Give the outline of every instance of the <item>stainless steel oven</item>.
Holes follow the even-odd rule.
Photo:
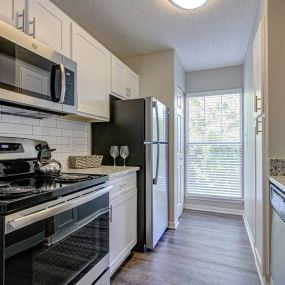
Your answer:
[[[81,284],[109,284],[109,192],[112,187],[103,184],[89,188],[25,210],[5,216],[2,225],[5,231],[4,251],[4,269],[0,284],[42,285]]]
[[[0,101],[60,113],[72,114],[77,112],[77,88],[76,84],[77,72],[77,67],[76,63],[29,36],[0,20]]]

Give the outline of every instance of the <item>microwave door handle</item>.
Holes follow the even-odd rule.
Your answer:
[[[60,66],[61,82],[61,91],[59,103],[63,104],[64,103],[65,95],[66,82],[65,75],[65,69],[63,64],[61,62]]]

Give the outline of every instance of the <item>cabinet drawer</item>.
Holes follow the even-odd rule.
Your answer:
[[[135,188],[137,187],[136,174],[134,173],[135,174],[128,175],[121,178],[111,180],[110,179],[109,184],[114,186],[110,193],[110,198],[111,200],[114,199],[119,196],[124,194],[128,189],[135,187]]]

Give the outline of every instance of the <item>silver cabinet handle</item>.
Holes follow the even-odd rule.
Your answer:
[[[261,120],[260,122],[258,118],[257,120],[256,125],[256,135],[258,135],[263,132],[262,129],[263,123]]]
[[[109,208],[109,222],[112,223],[112,204]]]
[[[21,31],[25,32],[25,10],[23,9],[22,13],[17,13],[17,17],[19,21],[19,18],[22,18],[22,25],[17,27],[18,30],[23,30]]]
[[[60,64],[60,68],[61,80],[61,93],[59,103],[63,104],[64,103],[65,95],[66,84],[65,79],[65,68],[63,64]]]
[[[114,186],[109,186],[99,190],[95,191],[88,194],[71,199],[56,205],[37,212],[32,213],[30,214],[7,222],[6,233],[9,233],[19,229],[36,222],[61,213],[71,209],[88,202],[104,194],[109,192]]]
[[[255,104],[256,112],[263,110],[262,109],[262,98],[257,98],[259,97],[255,96]],[[261,107],[258,107],[258,103],[260,100],[261,104]]]
[[[126,90],[126,96],[129,97],[130,97],[130,88],[127,87]]]
[[[32,36],[34,39],[36,36],[36,19],[34,16],[32,21],[29,21],[29,25],[33,25],[33,32],[28,35]]]

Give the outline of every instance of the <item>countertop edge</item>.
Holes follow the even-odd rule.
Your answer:
[[[285,180],[284,181],[284,185],[282,182],[278,181],[278,177],[284,177],[284,180],[285,178],[285,176],[270,176],[269,181],[270,179],[271,184],[272,183],[279,188],[284,191],[285,191]]]
[[[112,168],[112,166],[103,166],[97,168],[79,169],[70,169],[70,168],[61,170],[64,173],[75,173],[84,174],[97,175],[95,174],[102,175],[108,175],[109,179],[111,180],[119,178],[136,172],[140,170],[140,167],[136,167],[136,166],[133,167],[129,166],[125,169],[122,167],[118,167],[118,169]]]

